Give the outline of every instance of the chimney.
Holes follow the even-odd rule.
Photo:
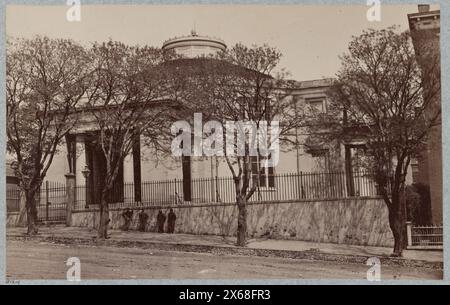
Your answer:
[[[426,13],[430,11],[430,5],[428,4],[420,4],[419,3],[418,8],[419,13]]]

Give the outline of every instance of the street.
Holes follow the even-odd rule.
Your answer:
[[[65,279],[67,270],[66,261],[69,257],[78,257],[81,262],[81,279],[253,279],[365,279],[369,267],[365,265],[294,259],[225,255],[218,255],[133,248],[123,248],[108,246],[86,246],[55,244],[30,240],[26,241],[7,240],[7,261],[6,272],[8,280],[43,279],[49,279],[60,280]],[[423,268],[411,268],[395,266],[381,266],[381,280],[404,279],[442,279],[443,271]]]

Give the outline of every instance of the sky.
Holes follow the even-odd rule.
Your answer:
[[[352,35],[359,35],[364,29],[373,28],[377,29],[398,25],[400,30],[408,30],[407,14],[417,12],[417,5],[381,5],[381,20],[377,22],[368,22],[366,15],[370,7],[362,5],[212,5],[81,5],[81,20],[77,22],[69,22],[66,17],[69,6],[52,6],[10,5],[6,11],[6,34],[10,36],[30,38],[37,34],[57,38],[70,38],[87,45],[95,41],[117,40],[129,44],[150,45],[160,48],[165,40],[178,36],[188,35],[194,27],[199,35],[203,35],[221,38],[229,47],[239,42],[246,45],[265,44],[278,48],[283,55],[280,65],[291,74],[290,78],[301,81],[331,77],[335,75],[341,65],[338,56],[345,52]]]

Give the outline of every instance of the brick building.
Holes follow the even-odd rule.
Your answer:
[[[426,184],[430,186],[431,200],[431,207],[432,223],[437,224],[442,224],[442,195],[443,191],[442,152],[442,132],[441,123],[432,129],[428,140],[422,153],[418,156],[416,161],[413,165],[413,174],[414,182]],[[440,56],[440,10],[430,10],[430,5],[418,5],[418,13],[413,13],[408,15],[410,29],[414,47],[420,63],[424,67],[430,63],[427,57],[431,51],[431,56],[436,57]],[[440,94],[434,99],[433,107],[441,107],[441,99]],[[430,110],[430,112],[435,112],[436,108]]]

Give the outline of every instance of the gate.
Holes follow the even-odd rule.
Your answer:
[[[413,226],[411,222],[407,222],[407,229],[408,249],[432,249],[439,250],[443,249],[443,226]]]
[[[45,181],[41,187],[40,191],[38,195],[37,208],[37,219],[39,223],[65,223],[66,219],[66,187],[64,183]]]

